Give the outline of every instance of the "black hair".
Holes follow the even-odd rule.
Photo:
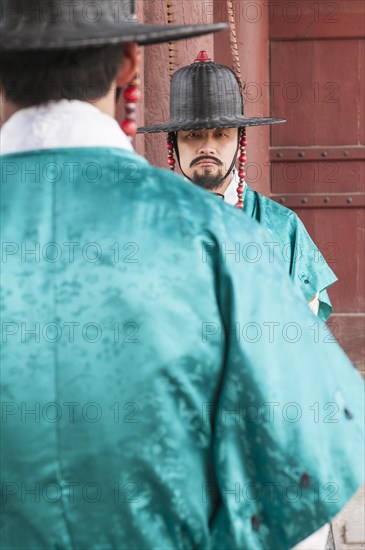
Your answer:
[[[63,99],[71,100],[92,101],[99,99],[107,94],[114,79],[117,75],[123,56],[123,44],[90,48],[72,49],[68,50],[34,51],[7,53],[0,53],[0,84],[6,99],[22,107],[41,105],[50,101],[57,101]]]

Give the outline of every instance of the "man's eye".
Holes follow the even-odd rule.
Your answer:
[[[224,137],[227,135],[223,132],[218,132],[216,135],[216,137]]]
[[[200,134],[196,132],[191,132],[185,137],[191,138],[195,138],[200,136]]]

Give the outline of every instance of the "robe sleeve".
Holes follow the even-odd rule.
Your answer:
[[[293,257],[291,275],[294,282],[300,287],[308,302],[319,291],[319,306],[318,315],[324,322],[328,319],[332,312],[332,305],[326,289],[336,282],[337,278],[316,245],[311,238],[304,225],[296,215],[296,227],[291,236],[291,243],[293,250]]]
[[[212,520],[213,548],[289,549],[316,531],[338,513],[364,480],[364,400],[362,379],[333,338],[329,343],[323,321],[313,316],[296,287],[288,294],[286,280],[280,267],[271,265],[270,278],[266,277],[269,266],[251,273],[248,263],[238,279],[239,271],[226,263],[220,277],[219,298],[226,335],[226,348],[224,376],[215,411],[214,424],[215,471],[220,503]],[[260,300],[255,299],[254,288],[260,288]]]

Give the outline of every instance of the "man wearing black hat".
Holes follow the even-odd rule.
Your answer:
[[[227,228],[227,206],[175,175],[154,168],[133,152],[127,138],[114,121],[114,88],[127,86],[139,61],[135,41],[144,44],[190,36],[222,27],[156,27],[113,20],[117,5],[127,21],[133,15],[133,2],[74,2],[72,18],[63,11],[65,2],[26,1],[12,2],[1,23],[0,77],[3,113],[1,206],[2,266],[2,406],[1,437],[2,510],[1,539],[2,549],[101,549],[130,550],[214,548],[288,548],[318,528],[341,509],[362,481],[363,419],[361,415],[362,381],[336,343],[329,346],[313,339],[313,318],[294,288],[290,293],[282,282],[286,275],[279,266],[264,260],[257,265],[225,259],[222,242],[230,249],[238,232],[263,246],[267,234],[234,211]],[[337,423],[313,422],[311,404],[316,402],[320,415],[332,400]],[[131,104],[138,95],[132,84],[123,91]],[[84,100],[89,86],[96,92],[92,100]],[[133,120],[128,119],[124,129],[133,130]],[[334,486],[337,499],[326,498]],[[88,6],[98,10],[91,19]],[[45,10],[50,4],[55,10],[51,15]],[[258,339],[252,331],[264,331]],[[320,336],[325,328],[318,322]]]
[[[269,230],[272,238],[263,251],[252,245],[249,251],[253,261],[259,261],[263,252],[285,265],[292,279],[304,295],[314,313],[326,321],[333,309],[326,290],[337,279],[296,214],[283,206],[252,190],[245,181],[246,145],[246,127],[265,125],[286,122],[281,118],[245,117],[243,99],[238,80],[232,70],[223,65],[213,63],[205,52],[201,51],[193,64],[180,69],[172,76],[170,99],[170,122],[139,128],[140,133],[168,132],[169,166],[174,169],[173,151],[175,151],[182,174],[189,180],[217,195],[229,204],[236,206]]]

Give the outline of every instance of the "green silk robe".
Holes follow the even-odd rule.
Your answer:
[[[245,194],[244,212],[263,226],[272,237],[265,245],[272,259],[276,256],[282,261],[284,269],[288,271],[295,285],[299,287],[307,302],[319,291],[319,307],[318,316],[326,322],[332,311],[332,306],[326,289],[338,280],[318,248],[312,240],[303,224],[296,213],[253,190],[246,183]]]
[[[105,148],[43,150],[2,156],[2,284],[2,424],[2,549],[182,549],[288,549],[335,516],[363,481],[363,385],[360,377],[322,323],[314,317],[279,261],[272,262],[264,253],[258,262],[248,261],[242,251],[252,240],[264,250],[270,236],[249,218],[175,175],[152,167],[134,153]],[[237,235],[241,251],[236,255]]]

